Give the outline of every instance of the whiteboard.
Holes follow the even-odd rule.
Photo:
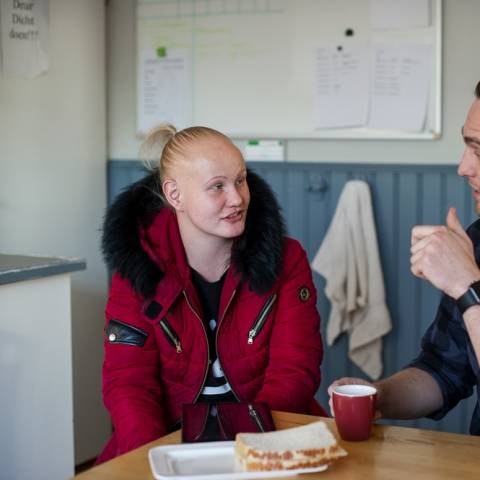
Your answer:
[[[441,0],[428,0],[429,24],[422,26],[386,30],[372,29],[371,10],[371,0],[137,0],[137,130],[142,135],[152,126],[167,121],[180,128],[192,125],[206,125],[224,132],[234,138],[357,138],[437,139],[441,134]],[[370,56],[375,45],[429,45],[430,53],[424,122],[417,131],[363,126],[343,128],[319,128],[315,126],[314,114],[316,70],[315,57],[318,48],[328,45],[347,48],[354,43],[365,47]]]

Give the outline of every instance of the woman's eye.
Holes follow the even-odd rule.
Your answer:
[[[219,183],[214,185],[211,187],[215,190],[221,190],[223,188],[223,184]]]

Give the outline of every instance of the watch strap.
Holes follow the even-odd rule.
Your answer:
[[[462,314],[470,307],[476,305],[480,305],[480,281],[475,281],[477,282],[472,283],[466,292],[455,301],[459,309]]]

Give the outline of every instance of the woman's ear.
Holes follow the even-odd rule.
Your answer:
[[[178,184],[174,179],[167,178],[162,185],[163,192],[165,197],[168,202],[175,210],[180,211],[182,210],[180,192]]]

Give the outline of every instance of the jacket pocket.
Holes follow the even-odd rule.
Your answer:
[[[271,310],[276,300],[277,296],[276,294],[272,294],[267,300],[263,306],[259,314],[252,325],[252,326],[248,333],[248,344],[253,344],[254,340],[259,333],[262,329]]]
[[[143,347],[148,336],[146,332],[136,327],[124,323],[115,319],[111,319],[108,324],[105,330],[108,341],[113,344],[122,344]]]
[[[182,351],[181,342],[179,337],[171,326],[164,317],[159,323],[160,326],[170,344],[176,349],[177,353],[181,353]]]

